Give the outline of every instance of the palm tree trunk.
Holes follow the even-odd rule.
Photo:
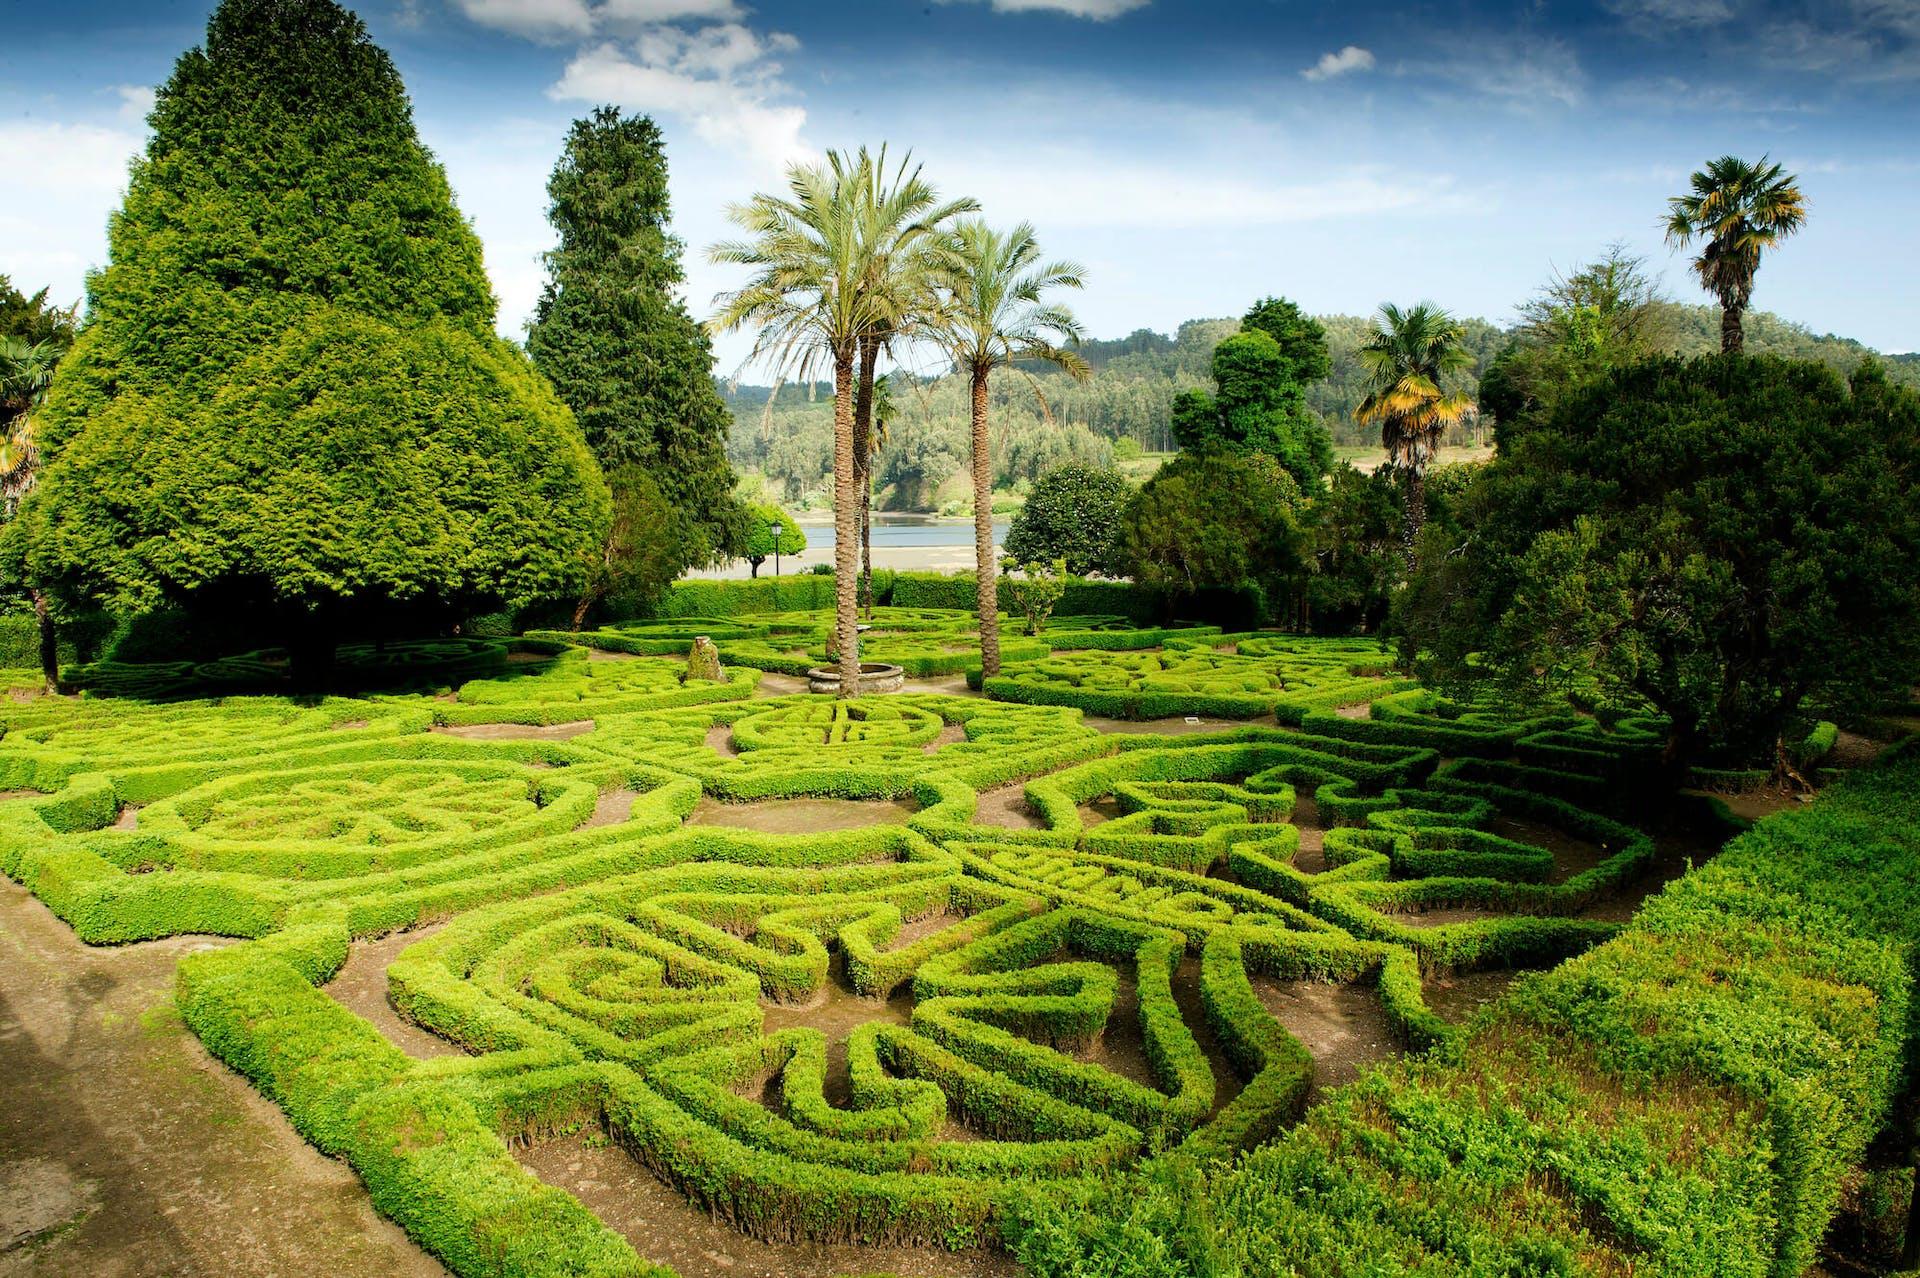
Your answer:
[[[1403,525],[1403,556],[1407,574],[1411,578],[1416,566],[1416,546],[1426,515],[1424,492],[1424,468],[1415,464],[1408,469],[1405,511]]]
[[[860,571],[859,601],[870,621],[872,606],[870,559],[864,552],[867,545],[867,522],[870,505],[869,499],[872,441],[872,409],[878,342],[864,338],[860,344],[857,388],[854,403],[854,475],[860,498],[858,526],[863,553]]]
[[[1743,315],[1745,308],[1745,303],[1734,302],[1723,304],[1721,326],[1722,354],[1739,354],[1743,352],[1744,344]]]
[[[834,490],[836,597],[835,648],[840,676],[839,697],[857,696],[860,660],[858,649],[857,574],[858,552],[856,530],[858,506],[854,469],[854,414],[853,395],[855,352],[851,344],[835,352],[834,427]]]
[[[39,657],[47,693],[57,692],[59,676],[58,645],[57,627],[51,613],[47,596],[40,590],[30,588],[29,592],[39,628]]]
[[[991,478],[988,419],[988,368],[976,366],[971,375],[971,435],[978,615],[983,672],[987,676],[996,676],[1000,670],[1000,656],[996,564],[992,539]]]
[[[871,622],[873,602],[871,548],[871,518],[872,496],[871,465],[861,493],[861,569],[866,601],[866,619]]]

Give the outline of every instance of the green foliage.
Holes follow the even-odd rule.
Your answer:
[[[791,555],[803,552],[808,544],[805,533],[788,512],[776,506],[754,503],[746,508],[744,534],[740,540],[740,553],[753,567],[756,577],[761,563],[776,554]],[[773,530],[778,524],[777,538]]]
[[[1122,514],[1133,489],[1117,471],[1065,465],[1041,475],[1009,528],[1005,545],[1006,554],[1022,561],[1063,559],[1072,575],[1119,575],[1119,533]]]
[[[1014,610],[1025,618],[1024,634],[1038,637],[1066,590],[1068,574],[1067,561],[1062,557],[1051,562],[1031,561],[1022,564],[1010,557],[1005,570],[1011,575],[1006,579],[1005,593],[1011,597]]]
[[[689,634],[778,654],[828,624],[821,613],[645,623],[585,636],[636,656],[609,662],[553,639],[544,664],[499,662],[445,696],[140,703],[103,697],[8,704],[0,716],[0,787],[35,792],[0,803],[0,866],[93,942],[208,932],[252,939],[182,961],[179,1003],[211,1052],[256,1083],[316,1147],[353,1165],[379,1208],[461,1275],[650,1274],[649,1265],[572,1198],[522,1171],[508,1143],[600,1128],[703,1209],[762,1240],[1009,1246],[1035,1274],[1340,1273],[1387,1261],[1439,1274],[1594,1266],[1787,1277],[1804,1267],[1848,1169],[1886,1118],[1904,1077],[1912,946],[1913,754],[1803,813],[1767,823],[1705,872],[1681,880],[1627,928],[1581,916],[1648,867],[1653,840],[1593,807],[1627,792],[1654,739],[1644,722],[1544,705],[1454,704],[1382,674],[1384,651],[1365,641],[1132,631],[1112,617],[1041,635],[1080,654],[1016,659],[994,697],[754,698],[755,670],[697,688],[679,678]],[[1359,985],[1414,1058],[1312,1099],[1315,1056],[1267,1010],[1266,991],[1297,980]],[[402,1017],[464,1051],[425,1061],[405,1055],[324,991],[356,941],[445,920],[386,965],[387,998]],[[775,836],[705,821],[715,804],[805,796],[902,801],[903,824]],[[1549,966],[1583,953],[1464,1028],[1426,1007],[1422,971]],[[1141,713],[1274,714],[1304,731],[1259,725],[1189,738],[1095,732],[1072,707],[1111,695]],[[844,1039],[842,1079],[805,1009],[845,993],[874,1000],[875,1016]],[[935,647],[958,635],[955,613],[891,608],[869,637]],[[570,733],[468,740],[428,728],[576,724]],[[982,794],[1021,782],[1026,822],[987,823]],[[1323,844],[1309,864],[1294,811],[1311,801]],[[1139,1050],[1133,1068],[1087,1050],[1125,1035]],[[1569,840],[1599,854],[1568,868]],[[1017,704],[1051,685],[1060,705]]]
[[[1261,332],[1273,339],[1280,349],[1279,381],[1304,388],[1327,378],[1331,371],[1331,360],[1324,326],[1289,300],[1268,296],[1254,304],[1242,318],[1242,332]]]
[[[1269,604],[1282,598],[1304,567],[1299,487],[1282,465],[1263,454],[1206,453],[1183,454],[1167,465],[1130,501],[1122,521],[1122,560],[1137,583],[1183,598],[1210,588],[1258,592]]]
[[[1848,387],[1823,367],[1762,358],[1711,357],[1690,362],[1657,360],[1630,367],[1561,405],[1549,421],[1488,468],[1465,502],[1464,531],[1431,540],[1406,613],[1410,648],[1431,653],[1452,680],[1492,671],[1512,682],[1597,687],[1603,698],[1650,704],[1671,720],[1669,754],[1690,761],[1705,747],[1725,748],[1743,762],[1768,753],[1808,707],[1864,708],[1911,684],[1920,665],[1920,514],[1909,494],[1920,463],[1920,398],[1867,369]]]
[[[20,338],[30,345],[49,340],[70,344],[77,321],[77,306],[62,308],[50,301],[50,289],[44,287],[31,295],[23,294],[6,275],[0,273],[0,337]]]
[[[574,123],[548,185],[551,217],[560,243],[546,255],[549,277],[528,330],[527,348],[536,365],[570,406],[595,456],[608,471],[637,466],[649,476],[675,516],[674,571],[711,565],[727,556],[734,530],[733,473],[724,453],[730,418],[713,384],[711,341],[674,291],[684,283],[681,242],[669,233],[668,175],[660,131],[648,116],[622,117],[617,108],[605,107]]]
[[[1601,258],[1564,277],[1556,277],[1521,309],[1521,322],[1506,349],[1483,371],[1479,389],[1480,411],[1494,419],[1495,445],[1505,446],[1536,417],[1550,413],[1556,403],[1611,371],[1668,346],[1658,287],[1646,273],[1644,260],[1615,245]]]
[[[631,615],[652,608],[684,568],[688,513],[672,505],[647,469],[634,463],[616,467],[607,476],[611,497],[611,517],[606,534],[587,559],[586,582],[574,610],[577,625],[595,605],[618,615]]]
[[[382,606],[449,618],[495,603],[522,604],[581,580],[584,551],[608,524],[606,489],[567,412],[533,370],[502,342],[477,340],[444,319],[405,326],[326,306],[314,310],[240,365],[203,406],[176,404],[167,412],[142,395],[126,394],[94,415],[57,455],[28,511],[40,514],[28,560],[34,572],[76,594],[96,588],[115,606],[132,612],[173,598],[213,606],[277,609],[288,625],[345,629],[352,613]]]
[[[225,0],[210,19],[206,47],[186,52],[157,96],[151,137],[109,231],[109,265],[90,280],[87,323],[41,415],[42,445],[53,456],[21,522],[31,573],[71,596],[96,596],[133,611],[167,600],[214,608],[253,608],[312,646],[372,614],[442,617],[553,593],[578,584],[583,554],[607,523],[605,488],[570,416],[522,356],[492,334],[494,304],[476,237],[453,205],[444,174],[417,139],[399,75],[356,18],[329,0]]]
[[[1332,471],[1327,488],[1308,505],[1304,521],[1312,572],[1305,585],[1309,621],[1317,629],[1335,633],[1378,630],[1388,615],[1391,594],[1401,570],[1399,533],[1401,500],[1392,471],[1382,468],[1367,474],[1343,463]]]
[[[1303,488],[1315,487],[1332,462],[1331,438],[1306,407],[1306,387],[1330,371],[1322,327],[1285,300],[1268,298],[1250,310],[1243,331],[1221,340],[1212,352],[1213,393],[1198,389],[1181,392],[1172,402],[1171,417],[1173,437],[1183,450],[1261,453],[1276,458]]]

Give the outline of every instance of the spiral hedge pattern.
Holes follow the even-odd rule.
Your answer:
[[[317,1145],[354,1163],[380,1206],[460,1273],[635,1273],[646,1267],[578,1202],[521,1172],[504,1141],[598,1122],[656,1174],[741,1230],[764,1239],[986,1244],[1035,1199],[1163,1155],[1226,1160],[1298,1121],[1313,1081],[1313,1058],[1261,1002],[1262,981],[1368,981],[1411,1051],[1458,1037],[1423,1001],[1422,973],[1552,965],[1620,927],[1582,915],[1648,868],[1655,845],[1610,807],[1650,762],[1646,724],[1560,705],[1520,714],[1449,704],[1388,674],[1384,653],[1366,642],[1123,630],[1112,618],[1059,621],[977,696],[761,697],[741,653],[816,660],[819,615],[622,627],[571,646],[558,637],[438,650],[468,676],[446,689],[297,703],[268,695],[144,702],[102,697],[7,706],[1,757],[0,866],[96,943],[204,931],[254,940],[183,962],[179,986],[188,1021],[216,1053],[255,1080]],[[390,999],[401,1014],[464,1050],[452,1059],[413,1061],[321,989],[357,939],[450,918],[388,967]],[[800,798],[901,801],[905,822],[785,836],[688,820],[702,804]],[[942,669],[972,624],[956,614],[883,610],[876,644]],[[1200,713],[1263,721],[1187,738],[1094,731],[1084,713],[1133,718]],[[112,685],[182,695],[196,677],[226,688],[249,666],[240,659],[190,671],[113,672]],[[806,1009],[828,998],[870,999],[874,1016],[844,1040],[844,1072]],[[723,683],[685,683],[679,653],[695,633],[713,636],[733,663]],[[1517,821],[1596,849],[1578,873],[1513,830]],[[1322,845],[1306,865],[1296,811],[1311,804]]]

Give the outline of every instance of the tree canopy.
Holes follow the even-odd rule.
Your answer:
[[[1122,522],[1123,562],[1137,582],[1185,599],[1204,591],[1233,591],[1253,595],[1251,611],[1262,615],[1305,570],[1299,521],[1300,489],[1290,474],[1266,454],[1184,453],[1163,467],[1129,503]]]
[[[1252,307],[1241,332],[1223,338],[1213,350],[1211,365],[1214,390],[1193,388],[1176,395],[1171,406],[1172,435],[1182,450],[1260,453],[1277,459],[1303,488],[1316,487],[1332,463],[1331,437],[1306,404],[1306,386],[1326,376],[1331,367],[1323,328],[1291,303],[1270,297]]]
[[[208,601],[257,610],[318,652],[359,613],[430,615],[527,600],[578,584],[588,547],[608,520],[606,489],[570,415],[521,354],[493,335],[494,303],[473,231],[455,208],[442,170],[418,140],[399,75],[356,18],[329,0],[224,0],[211,18],[205,47],[186,52],[157,96],[152,135],[109,229],[109,265],[90,279],[88,319],[43,411],[41,443],[52,457],[29,506],[30,570],[65,593],[100,597],[124,609]]]
[[[528,351],[574,414],[597,459],[610,475],[634,465],[645,469],[678,515],[676,544],[660,549],[683,568],[709,565],[727,558],[737,514],[731,492],[735,478],[725,450],[732,417],[713,383],[711,340],[674,291],[684,283],[683,244],[670,233],[667,166],[660,131],[651,119],[604,107],[574,123],[548,185],[551,218],[560,242],[546,257],[550,275],[528,330]]]
[[[1013,519],[1006,538],[1005,555],[1022,563],[1064,560],[1068,573],[1118,575],[1121,571],[1119,538],[1122,516],[1133,489],[1124,477],[1115,470],[1068,464],[1043,474],[1035,483],[1027,501]]]
[[[1432,655],[1439,674],[1461,679],[1488,670],[1511,682],[1594,688],[1619,704],[1650,706],[1672,719],[1669,757],[1680,762],[1715,746],[1747,759],[1763,753],[1811,707],[1829,715],[1866,707],[1912,685],[1920,670],[1920,506],[1911,497],[1920,474],[1920,398],[1869,366],[1847,383],[1823,366],[1768,358],[1715,356],[1689,361],[1657,358],[1619,370],[1559,404],[1550,419],[1489,465],[1463,499],[1458,532],[1434,525],[1405,613],[1408,649]]]
[[[784,556],[802,553],[807,547],[807,537],[790,513],[775,504],[754,503],[746,507],[740,554],[748,561],[756,577],[761,563],[777,554]]]

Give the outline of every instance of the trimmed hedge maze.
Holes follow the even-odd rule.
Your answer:
[[[1153,1219],[1172,1186],[1212,1185],[1218,1250],[1259,1271],[1347,1272],[1323,1257],[1369,1255],[1356,1238],[1423,1272],[1636,1272],[1785,1274],[1889,1107],[1906,1026],[1897,955],[1760,929],[1754,953],[1788,955],[1779,974],[1736,973],[1724,909],[1801,917],[1717,876],[1622,922],[1661,849],[1642,828],[1648,728],[1625,716],[1456,706],[1393,679],[1368,643],[1132,630],[1079,617],[976,697],[918,694],[855,700],[759,695],[759,669],[732,665],[721,683],[684,680],[684,645],[704,633],[732,653],[799,648],[807,615],[652,625],[518,642],[539,659],[491,665],[449,690],[320,699],[40,700],[6,706],[0,746],[0,866],[94,943],[208,932],[246,940],[182,960],[178,993],[187,1021],[215,1054],[254,1081],[315,1145],[355,1166],[378,1207],[461,1275],[662,1274],[576,1200],[523,1170],[514,1145],[592,1127],[713,1216],[761,1240],[1010,1246],[1040,1273],[1067,1272],[1116,1246],[1106,1226],[1160,1238],[1169,1273],[1190,1227]],[[1315,1100],[1315,1054],[1272,1011],[1274,990],[1307,980],[1362,985],[1416,1061]],[[385,968],[391,1008],[460,1051],[417,1060],[328,992],[358,941],[431,924]],[[1464,1028],[1428,1007],[1428,981],[1505,967],[1553,971]],[[1552,1115],[1552,1032],[1581,1035],[1568,1087],[1632,1091],[1609,1116]],[[1093,730],[1084,713],[1278,719],[1181,737]],[[1731,978],[1767,993],[1742,1012],[1676,969],[1699,930]],[[887,635],[939,658],[967,625],[954,615],[883,609]],[[790,834],[736,828],[729,814],[799,803]],[[1504,1180],[1473,1160],[1506,1148],[1528,1169]],[[1763,889],[1785,902],[1804,887],[1783,862]],[[1474,1087],[1472,1071],[1516,1082],[1513,1105]],[[1872,831],[1836,816],[1825,856]],[[1767,1212],[1716,1216],[1747,1191],[1767,1194]],[[1299,1226],[1265,1232],[1278,1194]],[[127,684],[191,691],[179,673]],[[1522,1209],[1520,1232],[1500,1233],[1502,1204]]]
[[[532,631],[531,639],[578,643],[603,651],[642,655],[683,653],[695,636],[713,638],[727,663],[796,676],[829,662],[833,612],[827,609],[723,618],[681,617],[668,621],[630,623],[578,634],[558,631]],[[865,627],[860,643],[863,660],[898,664],[912,677],[929,677],[980,671],[977,619],[970,613],[946,609],[877,607]],[[1118,615],[1078,615],[1053,618],[1038,636],[1029,636],[1002,614],[1002,662],[1026,662],[1065,650],[1135,650],[1154,647],[1171,638],[1197,639],[1220,635],[1217,627],[1138,629]]]

